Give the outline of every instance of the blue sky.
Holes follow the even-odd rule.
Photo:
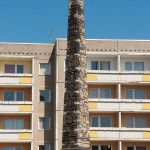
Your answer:
[[[61,38],[66,38],[67,32],[68,0],[0,0],[0,42],[22,42],[43,43],[47,43],[51,42],[51,38],[49,35],[53,30],[55,35],[55,36]],[[143,39],[150,40],[150,10],[149,8],[150,4],[150,0],[85,0],[85,12],[86,34],[86,38],[103,39]]]

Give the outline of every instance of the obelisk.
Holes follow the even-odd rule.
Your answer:
[[[69,0],[69,4],[68,25],[67,48],[66,63],[65,84],[66,92],[65,90],[64,103],[63,125],[62,146],[62,150],[89,150],[90,148],[89,135],[89,122],[88,101],[87,87],[86,70],[86,56],[85,37],[85,33],[84,12],[84,0]]]

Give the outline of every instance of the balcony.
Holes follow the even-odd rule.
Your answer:
[[[108,111],[150,111],[150,100],[148,99],[140,100],[142,99],[124,99],[120,100],[116,99],[94,99],[90,98],[88,103],[89,107],[89,111],[91,112]]]
[[[126,129],[128,128],[96,128],[90,127],[90,140],[93,141],[110,140],[143,140],[147,141],[145,140],[150,140],[150,129],[148,128],[139,129],[135,128],[137,129],[130,128]]]
[[[90,73],[88,72],[87,76],[87,80],[89,84],[92,83],[99,83],[103,82],[101,83],[107,82],[112,83],[110,82],[117,83],[141,83],[150,82],[150,75],[148,74],[131,74],[125,73],[127,74],[123,73],[125,74],[110,73],[112,72],[108,73],[108,72],[104,74],[105,73],[100,72],[102,73]]]
[[[28,142],[32,140],[32,134],[31,130],[4,130],[0,129],[0,141],[3,142],[8,142],[9,140],[9,142],[13,141],[11,142],[15,141],[13,142],[18,141],[16,142],[20,141],[24,141],[27,142],[28,140]]]

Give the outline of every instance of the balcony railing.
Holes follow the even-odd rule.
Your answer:
[[[150,110],[150,99],[120,99],[122,100],[116,99],[93,99],[89,98],[89,103],[88,101],[89,106],[89,110],[92,111],[109,111],[107,110],[112,111],[137,111]]]

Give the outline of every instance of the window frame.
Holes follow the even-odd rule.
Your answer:
[[[51,89],[39,89],[38,94],[38,101],[42,103],[50,103],[51,101],[52,94]],[[48,91],[49,96],[49,100],[47,101],[43,100],[45,101],[40,100],[40,91]]]
[[[23,64],[5,64],[4,67],[4,73],[7,74],[24,74],[24,69],[25,71],[24,66]],[[14,73],[6,73],[6,66],[7,66],[10,65],[14,66]],[[18,73],[18,68],[17,67],[19,66],[23,66],[23,73]]]
[[[137,147],[145,147],[146,149],[147,150],[147,146],[137,146],[133,145],[135,146],[126,146],[126,150],[128,150],[128,147],[133,147],[133,150],[136,150]]]
[[[112,127],[112,117],[111,116],[91,116],[90,120],[91,124],[90,122],[91,126],[91,127],[96,128],[100,127],[101,128],[108,128]],[[110,118],[110,127],[102,127],[101,124],[101,119],[102,117],[105,118],[105,117]],[[92,118],[96,117],[95,118],[97,117],[98,119],[98,127],[93,127],[92,124]]]
[[[95,144],[91,145],[91,150],[92,150],[92,146],[98,146],[98,150],[101,150],[101,146],[108,146],[110,144],[106,145],[102,144],[100,145]],[[110,145],[111,150],[112,150],[112,145]]]
[[[39,148],[41,147],[39,146],[43,146],[47,145],[48,146],[48,150],[50,150],[50,144],[46,144],[42,145],[43,144],[39,145],[38,146],[38,150],[41,150]]]
[[[100,61],[99,64],[99,70],[106,71],[110,71],[110,61]],[[103,69],[102,65],[103,67],[103,63],[108,63],[107,66],[108,64],[108,69]]]
[[[3,101],[7,102],[11,102],[6,100],[5,99],[5,93],[12,92],[14,95],[14,99],[10,101],[13,102],[24,102],[25,101],[24,96],[24,91],[4,91],[3,94]],[[18,101],[17,98],[17,92],[22,92],[23,96],[23,100],[22,101]]]
[[[146,99],[146,90],[145,89],[125,89],[125,99],[137,99],[135,100],[140,99]],[[144,96],[143,94],[144,98],[134,98],[137,96],[135,94],[136,90],[139,90],[144,91]],[[127,98],[126,94],[127,95],[126,93],[127,91],[128,90],[132,91],[132,98]]]
[[[127,71],[139,71],[140,72],[145,71],[145,62],[143,61],[127,61],[125,62],[124,63],[124,70]],[[135,63],[142,63],[143,65],[143,69],[141,70],[135,70]],[[131,70],[126,70],[126,63],[131,63]]]
[[[38,119],[38,130],[47,130],[51,130],[51,117],[49,116],[39,116]],[[45,129],[45,125],[44,128],[40,128],[40,118],[48,118],[49,124],[47,129]]]
[[[39,75],[42,76],[49,76],[53,73],[50,72],[52,71],[51,68],[51,63],[50,62],[46,63],[42,62],[44,63],[40,62],[42,63],[39,63]],[[49,67],[49,72],[47,73],[42,73],[41,70],[41,65],[48,65],[49,63],[50,69]]]

